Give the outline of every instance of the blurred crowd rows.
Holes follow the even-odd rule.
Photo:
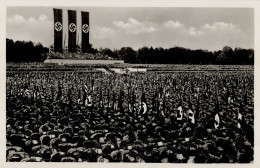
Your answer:
[[[7,101],[6,112],[6,160],[10,162],[27,162],[123,162],[192,163],[248,163],[254,160],[254,88],[253,73],[234,72],[194,73],[179,73],[169,74],[148,72],[144,73],[118,74],[88,73],[81,73],[76,70],[72,72],[45,72],[20,71],[12,72],[7,71],[6,97]],[[216,122],[216,114],[220,115]],[[181,111],[181,118],[178,116]]]

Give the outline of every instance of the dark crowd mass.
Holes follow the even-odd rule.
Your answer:
[[[91,69],[84,71],[75,67],[73,71],[45,70],[34,71],[6,70],[6,162],[137,162],[160,163],[252,163],[254,159],[254,80],[253,71],[245,72],[182,72],[164,73],[157,71],[142,73],[119,74],[115,73],[102,73]]]

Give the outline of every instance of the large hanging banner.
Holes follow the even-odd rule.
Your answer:
[[[88,51],[89,41],[89,12],[81,12],[82,24],[82,45],[81,49],[82,47],[82,52],[85,53],[89,52]]]
[[[69,33],[68,42],[68,51],[74,53],[76,52],[76,35],[77,31],[76,16],[76,11],[70,10],[68,10],[68,35]]]
[[[54,52],[58,52],[62,53],[63,52],[62,47],[62,36],[63,32],[62,15],[62,9],[53,9],[54,13]]]

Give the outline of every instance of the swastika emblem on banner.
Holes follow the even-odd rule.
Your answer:
[[[77,29],[75,24],[74,23],[70,23],[69,28],[70,32],[75,32],[76,30]]]
[[[61,31],[62,29],[62,24],[60,22],[56,22],[54,26],[56,31]]]
[[[89,26],[86,24],[85,23],[82,27],[82,31],[85,33],[88,33],[89,31]]]

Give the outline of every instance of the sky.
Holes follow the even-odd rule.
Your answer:
[[[77,11],[77,19],[78,27],[77,31],[78,37],[78,44],[81,44],[81,33],[80,29],[81,25],[80,16],[80,11],[88,11],[90,14],[90,43],[97,49],[102,48],[119,49],[122,47],[131,47],[137,50],[144,46],[151,47],[159,47],[168,48],[178,46],[193,49],[203,49],[211,51],[220,50],[225,46],[247,48],[254,48],[254,9],[250,8],[211,8],[207,7],[203,8],[194,7],[192,8],[170,7],[70,7],[60,7],[7,7],[6,24],[6,37],[15,40],[19,40],[39,42],[48,47],[54,42],[53,35],[53,8],[63,9],[63,37],[68,38],[67,22],[68,18],[67,11],[68,9]],[[65,47],[68,44],[66,38]]]

